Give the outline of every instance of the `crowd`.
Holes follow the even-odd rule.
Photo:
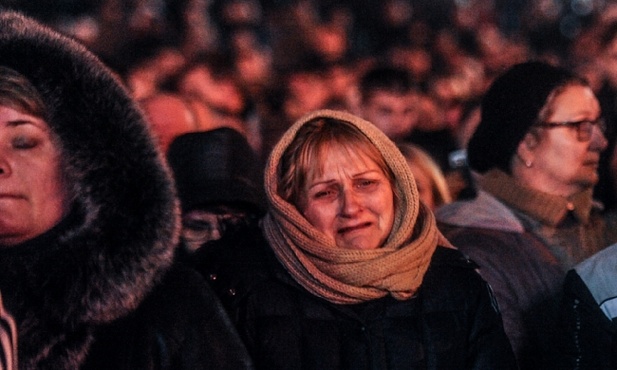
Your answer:
[[[9,0],[0,3],[0,369],[455,369],[614,369],[617,365],[616,293],[617,188],[617,7],[607,3],[559,8],[557,2],[446,1],[192,0],[139,0],[65,1],[53,10]]]

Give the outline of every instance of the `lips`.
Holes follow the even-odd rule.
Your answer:
[[[586,166],[598,167],[599,165],[599,160],[587,160],[589,161],[585,161],[584,164]]]
[[[0,200],[11,200],[20,199],[24,199],[24,197],[17,194],[1,193],[0,194]]]
[[[355,231],[364,229],[370,226],[372,224],[369,222],[364,222],[366,223],[361,223],[356,225],[343,227],[338,229],[337,232],[339,234],[344,234]]]

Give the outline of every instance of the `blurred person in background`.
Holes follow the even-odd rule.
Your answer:
[[[361,100],[358,115],[371,122],[395,142],[400,142],[407,139],[417,125],[420,114],[420,100],[418,88],[414,83],[411,75],[407,69],[397,67],[377,65],[365,72],[358,82]]]
[[[176,182],[182,210],[182,226],[180,246],[176,254],[179,260],[199,271],[216,293],[227,310],[233,310],[245,289],[243,282],[253,280],[255,268],[263,261],[260,250],[254,246],[264,239],[258,225],[265,211],[265,205],[261,177],[262,168],[257,153],[251,148],[244,135],[230,128],[224,127],[201,132],[187,133],[176,138],[172,143],[166,155]]]
[[[246,132],[244,125],[244,116],[249,108],[249,102],[236,79],[231,58],[225,54],[214,53],[201,55],[187,63],[186,67],[177,75],[175,83],[175,90],[182,95],[199,99],[210,112],[211,125],[230,127],[242,132]]]
[[[165,87],[182,69],[186,63],[186,59],[179,49],[159,39],[141,39],[127,45],[121,50],[117,59],[107,61],[107,65],[120,75],[125,85],[129,90],[134,98],[138,100],[147,98],[161,92]]]
[[[559,350],[553,361],[553,369],[609,370],[617,368],[617,286],[615,282],[617,278],[617,244],[613,244],[578,264],[567,273],[564,285],[564,296],[561,306],[560,326],[562,333],[559,337]]]
[[[396,145],[406,159],[410,167],[416,181],[419,195],[421,200],[433,211],[439,207],[452,201],[452,197],[443,173],[435,161],[423,150],[419,147],[412,144],[402,143]]]
[[[481,103],[481,120],[468,143],[467,158],[471,169],[477,173],[478,195],[473,199],[454,202],[439,209],[436,214],[442,231],[459,249],[478,264],[480,273],[492,287],[503,315],[505,328],[516,353],[520,367],[524,369],[548,368],[558,325],[556,318],[561,285],[567,271],[577,263],[617,241],[616,229],[604,219],[592,196],[593,187],[599,179],[597,171],[600,155],[607,145],[599,102],[586,81],[568,70],[545,63],[531,61],[513,66],[492,83]]]
[[[599,42],[597,56],[594,62],[594,68],[601,77],[601,85],[597,93],[598,97],[608,129],[606,134],[608,141],[608,149],[602,154],[599,171],[600,175],[600,180],[595,188],[595,194],[603,203],[606,210],[617,210],[617,167],[614,162],[616,160],[615,151],[617,139],[617,20],[606,23],[600,30],[598,37]]]
[[[176,137],[188,132],[197,131],[203,129],[200,125],[200,120],[204,117],[199,117],[198,113],[193,108],[190,101],[177,94],[167,93],[158,93],[137,102],[148,120],[148,124],[157,140],[158,145],[162,153],[166,153],[170,144]]]
[[[293,122],[303,115],[314,110],[325,108],[331,101],[332,94],[328,71],[328,65],[319,55],[311,54],[304,58],[291,63],[284,68],[277,70],[274,84],[268,94],[266,102],[262,108],[261,113],[262,122],[261,127],[261,133],[263,144],[260,156],[264,164],[272,148]]]

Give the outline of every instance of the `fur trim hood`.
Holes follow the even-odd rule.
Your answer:
[[[0,287],[8,310],[15,316],[19,330],[20,368],[77,368],[87,353],[88,344],[92,341],[91,328],[95,325],[110,322],[134,310],[170,265],[179,230],[179,211],[170,174],[154,144],[143,115],[117,79],[96,57],[75,41],[15,12],[0,12],[0,64],[16,70],[28,78],[41,93],[49,111],[46,120],[60,141],[69,192],[74,195],[72,214],[50,233],[34,240],[35,244],[0,249]]]

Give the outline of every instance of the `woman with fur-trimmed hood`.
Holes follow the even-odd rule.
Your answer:
[[[210,289],[196,272],[172,264],[179,228],[179,212],[171,177],[156,149],[143,117],[125,90],[105,67],[81,45],[17,13],[0,12],[0,289],[5,307],[14,318],[18,329],[18,356],[20,369],[236,369],[251,368],[245,349]]]

